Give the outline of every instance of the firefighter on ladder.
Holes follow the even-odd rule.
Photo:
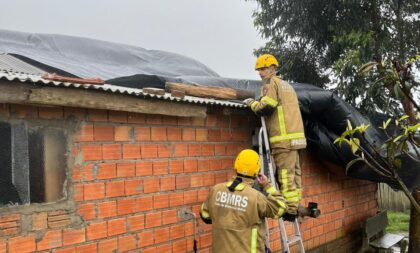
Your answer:
[[[306,148],[306,141],[304,133],[304,129],[297,96],[292,86],[287,82],[281,79],[276,75],[279,64],[275,57],[269,54],[264,54],[257,58],[255,69],[259,72],[262,82],[260,99],[249,98],[243,101],[258,115],[265,117],[267,124],[267,128],[271,150],[275,162],[277,177],[281,193],[287,202],[288,208],[286,214],[282,217],[286,220],[293,221],[297,215],[298,205],[302,197],[301,172],[298,150]]]
[[[246,149],[239,153],[234,162],[234,166],[236,174],[231,181],[215,185],[210,191],[205,202],[201,206],[200,215],[203,221],[208,224],[212,224],[212,252],[235,253],[240,252],[261,253],[266,252],[268,245],[265,245],[266,233],[266,217],[278,219],[283,215],[287,207],[283,198],[273,185],[270,184],[266,176],[260,173],[260,161],[259,156],[254,150]],[[262,193],[252,187],[256,180],[265,193]]]

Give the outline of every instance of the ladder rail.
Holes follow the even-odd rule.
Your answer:
[[[270,180],[272,181],[275,188],[279,191],[279,186],[275,177],[274,170],[275,172],[275,165],[273,157],[271,152],[269,143],[267,130],[266,125],[265,119],[262,115],[261,120],[261,128],[259,132],[259,154],[261,161],[261,166],[262,166],[261,170],[264,175],[264,151],[265,149],[265,157],[267,161]],[[298,222],[297,218],[293,221],[294,225],[295,234],[293,239],[289,241],[287,234],[284,222],[282,218],[279,218],[278,223],[279,221],[279,227],[281,236],[282,246],[282,253],[289,253],[290,249],[289,245],[294,244],[292,243],[298,242],[300,253],[305,253],[303,242]],[[270,245],[269,240],[269,229],[268,224],[266,218],[267,240],[267,245]],[[264,146],[264,150],[263,150],[262,146]]]

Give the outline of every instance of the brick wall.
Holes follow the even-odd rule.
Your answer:
[[[198,214],[199,206],[206,196],[210,187],[217,183],[226,181],[234,173],[231,168],[236,154],[244,148],[249,147],[255,119],[252,115],[246,116],[235,115],[225,116],[217,112],[210,112],[206,118],[186,118],[107,111],[54,107],[38,107],[2,104],[0,108],[0,119],[4,121],[15,119],[32,119],[42,121],[76,122],[75,132],[69,136],[69,160],[66,199],[55,203],[0,208],[0,253],[49,252],[61,252],[192,252],[194,223],[179,214],[179,210],[187,208]],[[305,204],[310,201],[319,202],[323,215],[317,219],[305,219],[301,226],[306,248],[316,250],[334,241],[337,249],[346,243],[349,233],[358,230],[361,221],[376,213],[375,184],[330,174],[312,155],[306,154],[304,158],[303,177]],[[199,252],[210,252],[211,242],[211,227],[198,221],[198,239]],[[272,221],[272,249],[277,252],[281,246],[276,224]]]

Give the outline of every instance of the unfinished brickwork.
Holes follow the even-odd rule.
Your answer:
[[[197,214],[201,203],[205,198],[210,187],[217,183],[227,181],[233,174],[232,165],[237,152],[251,146],[251,135],[255,125],[255,118],[250,114],[223,115],[219,109],[211,110],[205,118],[188,118],[62,107],[40,107],[4,104],[0,106],[0,120],[5,121],[16,119],[33,119],[45,122],[63,122],[63,126],[74,125],[74,132],[68,135],[68,162],[65,199],[51,203],[4,207],[0,208],[0,253],[51,252],[69,253],[90,252],[192,252],[194,235],[193,221],[180,214],[180,209],[191,209]],[[310,201],[319,202],[322,215],[319,219],[304,219],[301,227],[306,248],[319,252],[326,245],[331,245],[329,252],[342,248],[349,240],[349,235],[360,228],[360,222],[377,212],[376,188],[375,184],[329,173],[313,156],[306,152],[303,156],[303,166],[304,204]],[[211,252],[211,226],[199,221],[197,235],[199,253]],[[271,222],[272,232],[271,239],[273,252],[278,252],[281,246],[276,224]]]

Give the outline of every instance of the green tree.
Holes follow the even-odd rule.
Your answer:
[[[253,15],[255,25],[262,37],[268,41],[264,47],[255,50],[254,54],[269,53],[275,54],[280,60],[281,67],[280,72],[286,80],[311,83],[321,87],[331,85],[341,97],[365,114],[381,112],[398,117],[405,114],[410,125],[417,125],[416,112],[419,108],[414,95],[418,91],[419,83],[414,77],[413,72],[420,64],[409,58],[419,54],[420,36],[420,0],[284,0],[280,1],[270,0],[255,0],[259,4]],[[410,252],[420,252],[420,216],[412,207],[410,223]],[[420,188],[413,190],[413,198],[420,203]],[[398,136],[390,136],[390,140],[394,140]]]

